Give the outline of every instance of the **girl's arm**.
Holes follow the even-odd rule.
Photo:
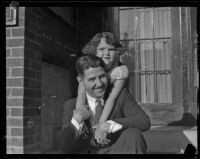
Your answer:
[[[99,122],[103,122],[106,121],[111,112],[114,105],[116,99],[120,92],[124,86],[129,73],[128,68],[124,65],[117,67],[111,72],[110,76],[110,80],[114,82],[114,87],[113,87],[109,96],[106,102],[100,119]]]
[[[76,108],[78,108],[85,105],[85,101],[86,97],[85,88],[81,80],[80,82],[79,80],[78,93],[76,104]]]
[[[124,87],[126,79],[117,79],[119,80],[115,80],[114,85],[114,87],[113,87],[111,92],[104,106],[104,108],[101,116],[99,122],[105,122],[110,114],[114,105],[116,99],[123,87]]]

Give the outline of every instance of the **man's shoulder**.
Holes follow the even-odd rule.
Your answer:
[[[121,91],[119,95],[120,96],[125,96],[129,94],[130,94],[130,92],[128,88],[126,87],[124,87]]]
[[[124,101],[123,102],[126,100],[131,100],[135,101],[135,99],[131,92],[130,91],[127,87],[126,87],[122,89],[118,97],[119,102],[120,101]]]

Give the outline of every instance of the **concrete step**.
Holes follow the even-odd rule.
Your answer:
[[[147,154],[172,154],[183,153],[187,146],[187,145],[191,143],[188,139],[183,133],[184,130],[188,130],[192,128],[191,127],[179,126],[152,126],[150,130],[143,133],[147,143]],[[44,152],[44,154],[59,154],[58,147],[59,143],[58,136],[60,135],[61,131],[60,127],[59,129],[56,130],[54,134],[54,147],[50,150]]]
[[[143,133],[146,140],[148,148],[147,151],[147,153],[151,154],[155,153],[168,154],[176,154],[184,151],[188,144],[190,144],[190,142],[187,138],[183,133],[183,130],[186,130],[191,128],[192,127],[178,126],[154,126],[148,131]]]

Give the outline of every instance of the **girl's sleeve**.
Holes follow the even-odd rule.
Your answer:
[[[109,73],[111,82],[112,84],[115,80],[126,79],[127,79],[129,75],[129,71],[127,66],[123,65],[122,66],[118,66],[113,69],[110,73],[110,75]]]

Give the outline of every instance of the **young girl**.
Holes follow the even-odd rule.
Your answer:
[[[83,50],[82,50],[84,54],[92,54],[102,58],[106,65],[106,71],[108,75],[110,82],[113,86],[108,98],[107,99],[105,103],[104,107],[99,123],[101,122],[105,122],[108,118],[111,112],[117,97],[124,86],[129,73],[128,68],[124,65],[119,66],[119,53],[115,52],[117,51],[115,50],[121,46],[115,39],[113,34],[109,32],[103,32],[95,35],[89,43],[85,46]],[[85,89],[81,81],[79,81],[78,94],[76,105],[76,108],[83,106],[85,103],[86,96]]]

